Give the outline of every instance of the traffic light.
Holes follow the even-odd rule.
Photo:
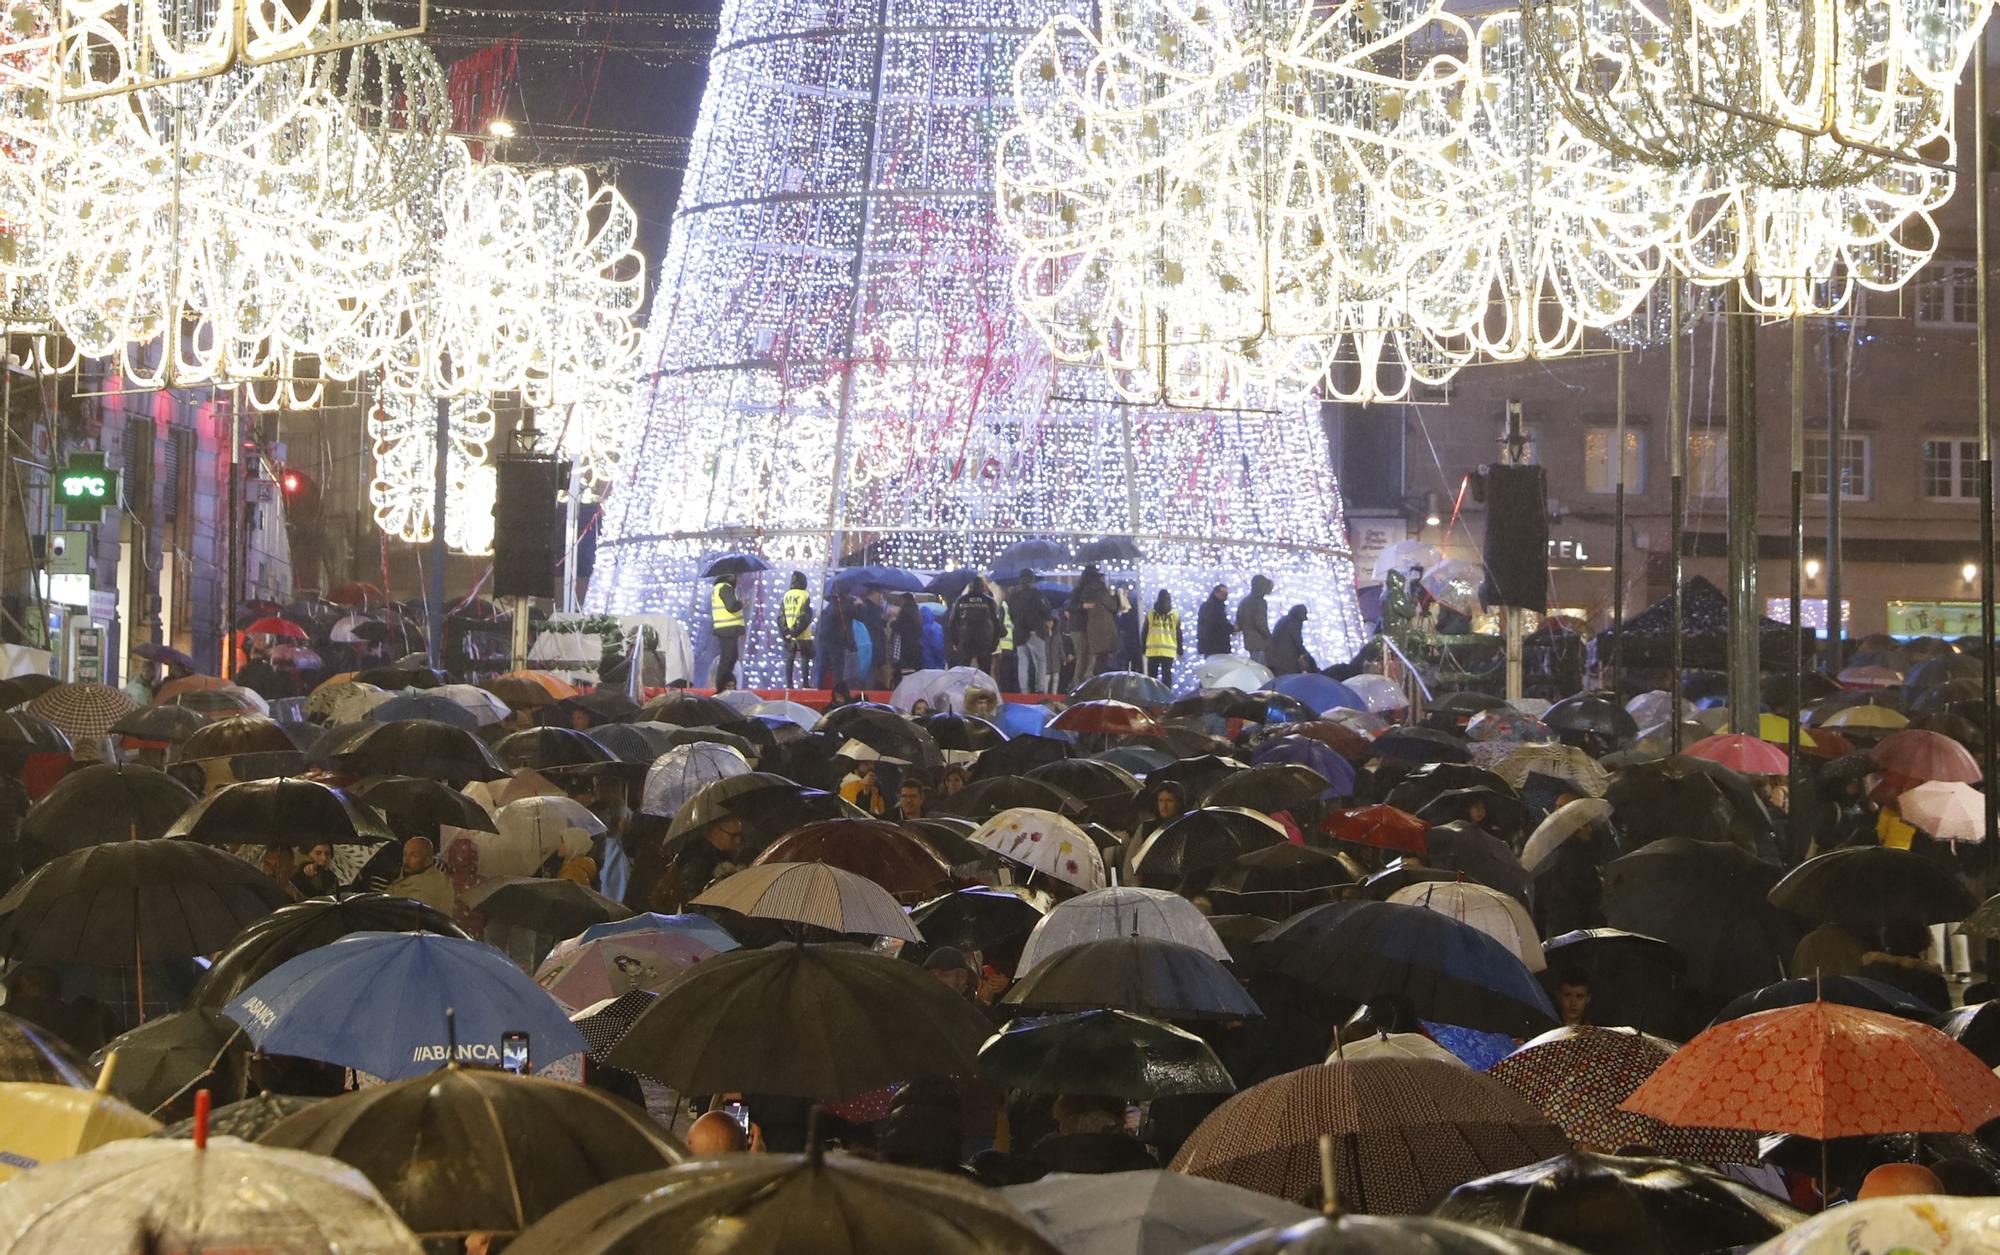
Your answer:
[[[289,509],[296,511],[314,506],[319,498],[319,489],[314,479],[304,471],[286,465],[278,471],[278,482]]]

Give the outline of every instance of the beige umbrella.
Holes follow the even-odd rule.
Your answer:
[[[1587,797],[1574,800],[1559,807],[1539,824],[1523,848],[1520,860],[1524,869],[1532,874],[1563,843],[1595,822],[1607,819],[1612,815],[1612,807],[1607,800],[1597,797]]]
[[[1514,897],[1479,883],[1431,881],[1409,885],[1394,892],[1387,901],[1423,908],[1464,923],[1496,939],[1533,972],[1547,969],[1539,934],[1525,907]]]
[[[1374,1034],[1360,1040],[1337,1044],[1328,1054],[1326,1063],[1355,1062],[1366,1059],[1381,1058],[1421,1059],[1442,1062],[1461,1067],[1470,1067],[1431,1038],[1421,1033]]]
[[[1609,774],[1597,761],[1579,747],[1556,744],[1520,746],[1494,766],[1493,771],[1516,788],[1523,787],[1529,774],[1541,774],[1568,781],[1581,793],[1601,797],[1609,787]]]
[[[887,890],[858,875],[819,863],[772,863],[750,867],[714,885],[693,900],[692,905],[718,907],[747,916],[805,924],[838,932],[892,937],[920,943],[920,934]]]

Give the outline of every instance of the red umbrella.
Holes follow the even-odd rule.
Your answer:
[[[1919,729],[1905,729],[1886,736],[1872,751],[1874,760],[1887,771],[1921,782],[1932,780],[1952,782],[1975,783],[1981,780],[1982,772],[1977,762],[1961,744],[1940,733]]]
[[[1971,1132],[2000,1115],[2000,1079],[1973,1054],[1937,1029],[1913,1020],[1835,1003],[1815,1002],[1754,1014],[1711,1027],[1678,1050],[1620,1106],[1623,1110],[1653,1117],[1671,1125],[1785,1132],[1819,1140],[1889,1133]]]
[[[1747,775],[1760,776],[1783,776],[1789,773],[1789,758],[1784,750],[1755,736],[1740,734],[1726,734],[1711,736],[1695,742],[1683,751],[1687,756],[1714,762]]]
[[[1048,722],[1047,729],[1075,733],[1091,733],[1147,736],[1161,734],[1161,726],[1143,709],[1127,702],[1105,699],[1081,702],[1067,708]]]
[[[385,605],[388,599],[383,590],[372,583],[353,581],[336,586],[326,593],[326,600],[340,605],[358,607],[365,609]]]
[[[242,630],[247,635],[264,635],[302,641],[310,641],[310,634],[302,627],[288,620],[276,617],[265,617],[254,621]]]
[[[1430,826],[1423,819],[1393,806],[1378,804],[1333,813],[1320,823],[1321,830],[1332,838],[1404,853],[1428,855],[1428,846],[1425,836]]]

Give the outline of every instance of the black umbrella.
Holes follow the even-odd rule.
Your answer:
[[[1178,699],[1166,707],[1164,714],[1167,719],[1199,719],[1210,716],[1261,723],[1269,718],[1269,707],[1261,698],[1233,689],[1203,691]]]
[[[1622,846],[1630,852],[1660,839],[1690,837],[1706,841],[1731,841],[1750,849],[1755,844],[1756,832],[1742,821],[1722,786],[1693,760],[1682,756],[1621,768],[1613,776],[1605,796],[1614,809],[1612,818]]]
[[[705,784],[682,804],[666,834],[667,848],[674,849],[696,833],[725,818],[735,818],[743,824],[745,841],[753,852],[795,828],[823,819],[857,816],[861,813],[826,791],[810,789],[780,775],[767,772],[750,772]]]
[[[839,1252],[903,1252],[926,1255],[1057,1255],[1026,1218],[992,1192],[944,1174],[841,1155],[822,1158],[814,1137],[807,1155],[735,1155],[628,1178],[597,1189],[558,1210],[507,1247],[510,1255],[638,1255],[643,1252],[693,1252],[705,1250],[723,1233],[729,1249],[805,1255]]]
[[[705,961],[677,976],[609,1053],[610,1065],[662,1080],[683,1093],[753,1092],[835,1101],[920,1076],[973,1074],[977,1048],[989,1031],[988,1021],[968,1002],[917,966],[851,946],[782,944],[770,948],[734,951]]]
[[[1759,1191],[1700,1168],[1670,1159],[1611,1156],[1575,1151],[1539,1163],[1475,1180],[1456,1187],[1431,1213],[1437,1217],[1485,1227],[1534,1233],[1598,1255],[1693,1255],[1762,1243],[1805,1219],[1803,1214]]]
[[[1669,836],[1613,861],[1604,868],[1604,912],[1611,926],[1663,939],[1683,955],[1694,987],[1725,999],[1778,981],[1796,940],[1795,931],[1766,899],[1780,872],[1729,843]]]
[[[1267,722],[1304,723],[1318,718],[1320,712],[1308,703],[1293,695],[1269,689],[1255,691],[1251,696],[1265,705]]]
[[[0,954],[15,961],[123,965],[211,953],[222,948],[243,927],[286,902],[284,890],[258,868],[228,853],[192,842],[162,839],[120,842],[88,847],[45,864],[0,899]]]
[[[714,579],[725,576],[738,576],[767,571],[771,569],[763,559],[757,555],[738,552],[724,555],[714,560],[702,571],[701,579]]]
[[[498,1071],[450,1066],[433,1073],[328,1099],[281,1121],[260,1139],[262,1145],[307,1151],[340,1160],[364,1174],[396,1212],[418,1234],[436,1237],[485,1231],[511,1235],[597,1184],[674,1164],[683,1152],[660,1136],[644,1111],[592,1088]]]
[[[1854,925],[1879,925],[1897,923],[1937,923],[1961,920],[1978,907],[1978,900],[1953,869],[1932,858],[1906,850],[1877,845],[1842,848],[1810,858],[1784,875],[1770,891],[1769,900],[1778,907],[1808,919]]]
[[[544,726],[512,733],[500,739],[493,747],[494,755],[507,769],[530,768],[540,770],[591,765],[613,761],[612,753],[587,733],[566,727]]]
[[[1591,691],[1576,694],[1555,703],[1541,717],[1543,723],[1566,737],[1594,738],[1606,748],[1612,748],[1637,736],[1638,728],[1636,722],[1615,693],[1607,691]]]
[[[975,885],[935,897],[911,910],[910,917],[929,946],[947,946],[984,951],[1012,948],[1018,953],[1019,945],[1046,915],[1048,909],[1037,896],[1012,888]]]
[[[1009,809],[1025,807],[1047,810],[1070,816],[1079,816],[1087,809],[1081,800],[1052,784],[1022,776],[1002,776],[973,781],[955,794],[939,799],[932,808],[939,813],[982,821]]]
[[[1575,1248],[1523,1233],[1489,1229],[1428,1216],[1339,1214],[1326,1216],[1280,1229],[1266,1229],[1214,1248],[1214,1255],[1373,1255],[1378,1252],[1420,1252],[1424,1255],[1577,1255]]]
[[[506,877],[486,881],[466,903],[479,911],[490,926],[502,924],[558,939],[576,936],[592,925],[628,918],[632,910],[574,881],[560,878]]]
[[[296,744],[282,726],[267,717],[256,714],[240,714],[204,721],[204,725],[174,747],[169,761],[183,761],[232,756],[249,753],[297,753]]]
[[[255,1141],[281,1121],[313,1105],[322,1099],[268,1092],[213,1108],[206,1122],[207,1135],[236,1137],[245,1141]],[[189,1139],[194,1136],[195,1118],[191,1116],[148,1135],[152,1137]]]
[[[0,765],[11,771],[18,771],[29,757],[39,754],[56,754],[68,756],[74,751],[68,736],[48,720],[24,710],[0,711]],[[0,684],[11,684],[15,681],[0,681]]]
[[[646,702],[635,715],[637,720],[663,723],[682,727],[701,726],[726,727],[743,721],[744,716],[729,704],[715,698],[681,691],[672,691]]]
[[[880,710],[846,707],[835,713],[844,715],[859,710],[859,714],[840,720],[837,727],[831,718],[823,722],[819,732],[839,737],[843,744],[849,741],[857,742],[884,757],[895,759],[919,768],[934,769],[942,767],[943,759],[939,747],[927,731],[912,720],[898,713],[886,713]]]
[[[997,777],[1023,775],[1041,766],[1076,756],[1076,748],[1073,742],[1040,735],[1025,733],[1011,737],[1003,744],[982,753],[972,772],[975,781]]]
[[[390,665],[362,670],[351,677],[354,681],[393,691],[409,688],[428,689],[438,687],[444,683],[444,676],[429,667],[416,666]],[[387,631],[387,624],[381,630]]]
[[[20,706],[47,691],[65,682],[46,674],[27,674],[0,680],[0,707],[9,708]]]
[[[332,764],[361,775],[409,775],[441,780],[457,789],[470,782],[505,779],[510,773],[474,733],[436,720],[409,720],[359,725],[360,731],[330,746],[324,742],[315,746],[314,755],[326,755]]]
[[[1302,892],[1355,883],[1356,867],[1336,853],[1285,842],[1240,855],[1216,874],[1213,882],[1215,887],[1242,893]]]
[[[1385,803],[1415,815],[1434,800],[1447,794],[1479,789],[1500,797],[1518,799],[1518,793],[1507,780],[1491,770],[1462,763],[1439,762],[1424,765],[1400,777],[1384,799]]]
[[[144,741],[176,743],[209,725],[211,719],[202,713],[182,706],[166,705],[140,707],[122,718],[110,729],[114,734]]]
[[[1001,1001],[1005,1006],[1028,1012],[1065,1012],[1100,1009],[1120,1010],[1166,1020],[1237,1020],[1260,1017],[1263,1013],[1239,981],[1221,963],[1199,948],[1137,934],[1068,946],[1046,957],[1014,984]]]
[[[990,721],[979,717],[940,711],[917,720],[941,750],[982,753],[1007,741],[1006,734]]]
[[[1171,690],[1155,678],[1135,671],[1099,672],[1079,684],[1068,695],[1071,701],[1110,700],[1122,701],[1154,711],[1164,709],[1172,700]]]
[[[1202,806],[1247,808],[1266,814],[1282,811],[1297,812],[1315,802],[1332,787],[1326,776],[1309,767],[1294,763],[1265,763],[1226,776],[1212,786],[1202,799]]]
[[[304,850],[320,843],[374,845],[390,840],[393,835],[371,808],[341,790],[316,781],[296,778],[245,781],[218,789],[187,810],[166,834],[211,845],[261,844],[290,846]]]
[[[1217,871],[1249,852],[1287,842],[1287,831],[1262,814],[1247,809],[1210,807],[1187,812],[1149,835],[1130,858],[1132,881],[1143,886],[1178,890],[1188,886],[1199,888]]]
[[[1466,763],[1470,761],[1470,751],[1463,739],[1434,729],[1400,725],[1386,730],[1371,743],[1371,753],[1378,757],[1415,764],[1438,763]]]
[[[1935,1026],[1980,1058],[1989,1067],[2000,1066],[2000,1005],[1989,1001],[1967,1005],[1940,1015],[1933,1022]]]
[[[1421,1019],[1526,1037],[1557,1024],[1552,1004],[1521,960],[1505,945],[1472,926],[1420,906],[1360,900],[1314,907],[1267,933],[1258,954],[1261,964],[1326,994],[1359,1002],[1399,1001]]]
[[[1440,869],[1463,873],[1466,878],[1508,894],[1527,906],[1531,895],[1531,880],[1508,845],[1470,822],[1460,821],[1431,827],[1424,838],[1429,850],[1429,863]]]
[[[166,772],[139,765],[95,764],[71,772],[29,809],[19,826],[18,838],[41,861],[93,845],[138,838],[147,839],[163,836],[197,797]]]
[[[1946,1161],[1954,1161],[1953,1167],[1971,1176],[1970,1188],[1963,1178],[1947,1182],[1945,1193],[1988,1195],[2000,1194],[2000,1156],[1977,1136],[1959,1133],[1898,1133],[1830,1139],[1826,1142],[1790,1134],[1765,1137],[1759,1141],[1763,1163],[1803,1176],[1818,1178],[1824,1171],[1836,1192],[1853,1196],[1868,1173],[1885,1164],[1918,1164],[1935,1169]]]
[[[432,841],[441,850],[440,827],[444,825],[490,832],[497,831],[494,819],[479,803],[460,791],[427,778],[391,776],[367,781],[348,790],[350,795],[379,813],[386,828],[398,839],[422,836]]]
[[[1938,1014],[1938,1009],[1896,987],[1880,981],[1860,977],[1828,976],[1789,978],[1738,996],[1726,1004],[1714,1017],[1712,1024],[1719,1024],[1764,1011],[1821,1001],[1851,1006],[1928,1022]]]
[[[612,724],[635,717],[641,706],[622,691],[614,688],[598,688],[557,702],[554,707],[564,715],[580,711],[595,723]]]
[[[358,931],[424,931],[454,937],[467,936],[447,914],[411,899],[376,893],[355,893],[307,900],[283,907],[257,920],[215,949],[222,950],[189,997],[190,1006],[221,1009],[267,973],[294,957]]]
[[[1242,762],[1212,754],[1183,758],[1148,773],[1145,778],[1145,788],[1137,798],[1142,810],[1161,787],[1173,787],[1183,800],[1190,803],[1205,796],[1226,777],[1247,769]]]
[[[938,816],[905,823],[904,827],[914,836],[932,849],[946,865],[959,875],[969,877],[968,869],[998,870],[1000,863],[999,855],[989,847],[971,840],[971,834],[979,827],[974,822],[956,817]]]
[[[626,991],[593,1011],[573,1018],[573,1022],[586,1043],[588,1057],[594,1062],[603,1063],[611,1049],[630,1027],[659,997],[653,990],[639,988]]]
[[[1122,819],[1142,786],[1138,776],[1114,763],[1091,758],[1071,758],[1039,766],[1027,773],[1027,778],[1051,784],[1077,798],[1093,813]]]
[[[1474,691],[1459,691],[1441,696],[1427,706],[1423,721],[1425,726],[1448,732],[1461,732],[1471,717],[1488,710],[1508,708],[1508,704],[1505,699],[1491,694]]]
[[[1553,997],[1561,983],[1582,981],[1591,988],[1590,1021],[1597,1025],[1628,1027],[1679,1042],[1698,1032],[1702,1022],[1689,1006],[1692,989],[1681,954],[1663,940],[1615,929],[1575,930],[1546,941],[1543,948],[1548,967],[1540,979]]]
[[[1173,1094],[1232,1093],[1237,1086],[1212,1048],[1202,1038],[1158,1019],[1112,1010],[1098,1010],[1018,1020],[990,1038],[979,1050],[980,1077],[1003,1088],[1048,1094],[1076,1093],[1145,1100]]]
[[[638,765],[649,765],[673,747],[673,733],[678,730],[666,724],[618,722],[592,728],[591,735],[621,762]]]
[[[160,1016],[113,1039],[91,1057],[94,1068],[102,1069],[107,1058],[115,1052],[118,1059],[110,1077],[110,1091],[135,1108],[162,1119],[176,1119],[192,1114],[195,1091],[202,1088],[238,1097],[247,1081],[247,1065],[252,1046],[242,1025],[216,1009],[194,1008]]]
[[[748,759],[755,760],[763,757],[759,745],[753,742],[749,734],[757,725],[753,723],[736,723],[726,729],[702,725],[674,727],[667,737],[670,748],[691,744],[713,744],[735,749]]]

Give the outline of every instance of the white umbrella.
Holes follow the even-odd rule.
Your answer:
[[[1406,886],[1390,895],[1389,902],[1421,907],[1471,926],[1500,942],[1532,971],[1546,971],[1547,965],[1539,935],[1526,909],[1512,896],[1478,883],[1433,881]]]
[[[1666,723],[1671,717],[1677,700],[1665,690],[1656,689],[1637,695],[1626,703],[1626,709],[1640,727]],[[1696,708],[1693,703],[1683,698],[1678,700],[1681,717],[1691,719],[1695,716]]]
[[[902,909],[884,888],[858,875],[820,863],[767,863],[746,868],[713,885],[693,900],[693,904],[728,909],[746,916],[801,923],[840,932],[892,937],[914,943],[923,939]]]
[[[1314,1213],[1297,1204],[1232,1184],[1158,1169],[1102,1174],[1055,1174],[1028,1184],[1005,1187],[999,1192],[1008,1202],[1032,1218],[1050,1236],[1056,1250],[1072,1255],[1104,1253],[1123,1255],[1167,1255],[1177,1252],[1220,1249],[1224,1243],[1267,1229],[1280,1229],[1312,1218]]]
[[[478,727],[498,725],[512,716],[512,709],[499,697],[485,689],[469,684],[446,684],[428,691],[431,696],[445,698],[472,715]]]
[[[993,677],[975,667],[961,666],[943,670],[931,669],[914,672],[904,678],[891,694],[890,704],[907,713],[920,698],[934,711],[963,711],[964,693],[969,687],[982,686],[998,694],[1001,687]]]
[[[1016,970],[1025,973],[1059,950],[1091,942],[1137,935],[1189,945],[1220,961],[1229,961],[1231,956],[1208,920],[1188,900],[1168,891],[1128,886],[1098,889],[1060,904],[1038,923],[1024,946]]]
[[[1275,676],[1268,668],[1246,657],[1231,655],[1220,655],[1204,659],[1191,670],[1195,688],[1202,690],[1230,689],[1245,692],[1254,692],[1267,688]]]
[[[1553,704],[1545,698],[1531,697],[1521,697],[1508,700],[1509,705],[1525,714],[1538,718],[1545,714]]]
[[[1349,1062],[1373,1058],[1399,1058],[1436,1060],[1464,1067],[1470,1066],[1432,1039],[1420,1033],[1377,1034],[1359,1041],[1348,1042],[1328,1052],[1326,1063]]]
[[[684,803],[703,787],[718,780],[749,773],[750,766],[741,753],[730,747],[707,742],[699,742],[674,747],[655,761],[648,771],[642,789],[640,809],[642,813],[670,817],[676,814]]]
[[[717,699],[737,710],[747,714],[754,712],[754,708],[764,703],[762,697],[752,689],[732,689],[716,695]]]
[[[518,800],[501,807],[496,815],[497,833],[473,832],[473,840],[480,853],[479,870],[482,877],[534,876],[551,856],[560,853],[565,859],[588,853],[596,836],[606,832],[604,823],[580,803],[566,796],[538,796]]]
[[[1520,861],[1525,871],[1532,873],[1564,842],[1593,823],[1610,817],[1613,808],[1606,799],[1595,797],[1583,797],[1560,806],[1538,825],[1521,851]]]
[[[820,712],[799,702],[787,700],[762,701],[745,712],[751,715],[762,718],[783,718],[808,731],[812,730],[821,718]]]
[[[356,630],[363,625],[374,621],[367,616],[357,614],[344,617],[335,622],[329,632],[329,638],[333,643],[354,644],[361,643],[362,638]]]
[[[1949,841],[1980,842],[1985,839],[1984,795],[1970,784],[1960,782],[1928,781],[1899,795],[1898,805],[1906,821],[1937,839]]]
[[[1075,824],[1053,812],[1021,806],[998,813],[973,832],[970,838],[1017,864],[1061,882],[1087,890],[1101,888],[1107,880],[1101,853],[1094,842]]]
[[[1343,682],[1362,699],[1370,712],[1383,713],[1406,709],[1410,702],[1401,687],[1384,675],[1370,672],[1355,675]]]
[[[1322,713],[1320,719],[1340,724],[1371,738],[1386,730],[1391,725],[1379,715],[1368,711],[1345,708],[1336,708]],[[1493,743],[1504,745],[1508,743]]]
[[[835,755],[856,762],[880,762],[901,765],[908,765],[908,760],[884,754],[873,747],[857,739],[850,739],[842,744]]]
[[[357,682],[348,682],[352,685],[336,699],[330,713],[331,721],[335,724],[361,722],[374,707],[391,699],[395,694],[382,688]]]

